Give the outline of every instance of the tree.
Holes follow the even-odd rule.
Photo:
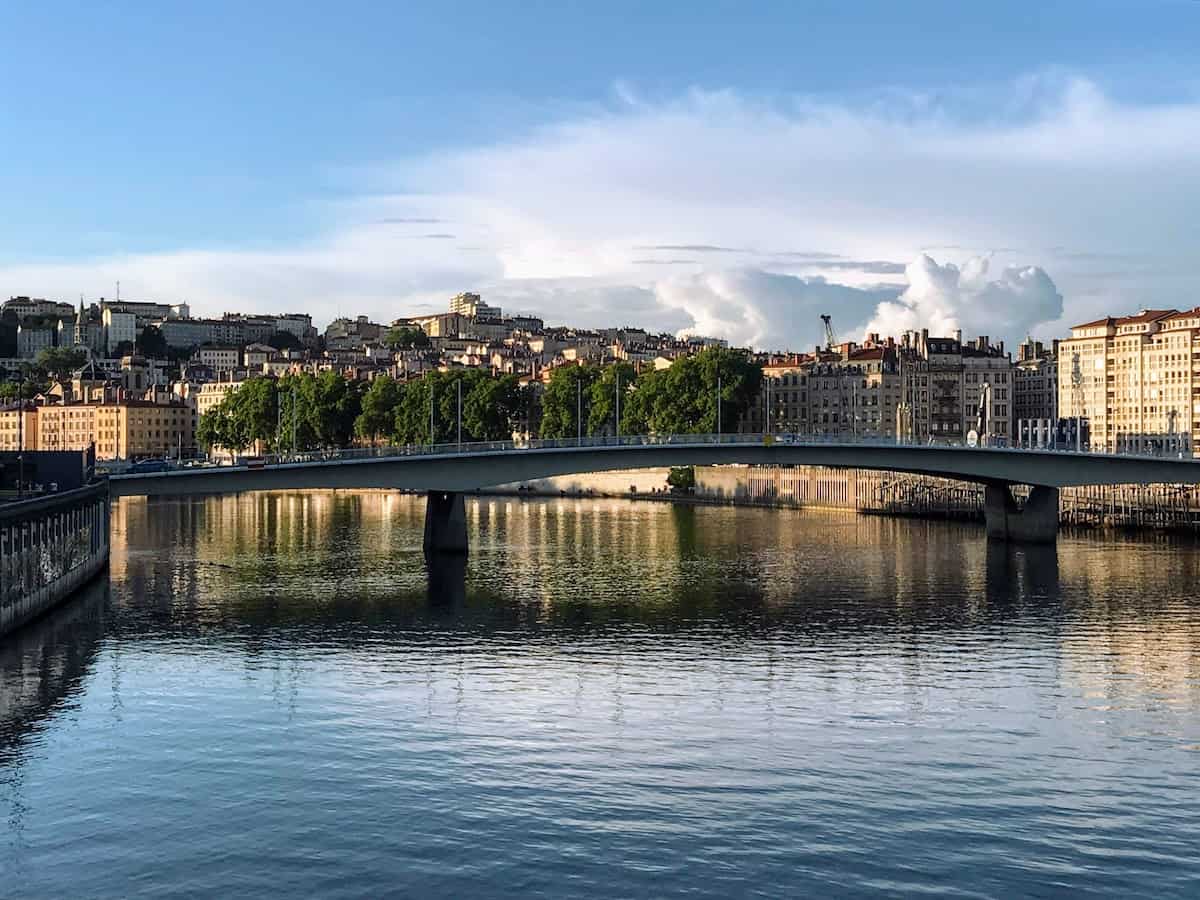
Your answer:
[[[736,430],[738,420],[755,400],[761,380],[761,367],[749,361],[744,353],[720,348],[709,348],[693,356],[679,358],[667,369],[644,373],[640,376],[632,393],[623,400],[622,429],[628,433],[640,432],[661,434],[713,433],[717,431],[718,384],[720,391],[721,432],[728,433]]]
[[[278,351],[303,349],[303,343],[298,337],[290,332],[284,331],[275,331],[267,340],[267,344]]]
[[[560,366],[553,371],[541,398],[542,413],[539,436],[550,439],[576,437],[580,430],[577,415],[579,406],[582,405],[582,418],[584,423],[588,422],[591,414],[592,386],[600,377],[600,368],[592,365]]]
[[[630,430],[628,396],[637,378],[636,368],[628,362],[617,362],[602,369],[600,377],[591,384],[591,401],[586,419],[588,434],[595,435],[617,434],[617,395],[621,395],[620,408],[621,427],[618,432],[623,434],[640,433],[640,429]]]
[[[398,326],[388,329],[383,338],[384,344],[394,350],[418,348],[418,349],[427,348],[432,344],[425,332],[420,328],[404,326]]]
[[[495,378],[484,375],[475,379],[468,392],[464,386],[463,417],[464,431],[472,441],[509,441],[526,410],[527,396],[515,374]]]
[[[361,411],[354,423],[354,431],[360,437],[377,443],[381,436],[391,437],[395,430],[396,411],[402,398],[403,388],[397,381],[389,376],[382,376],[373,379],[361,398]]]
[[[670,467],[667,479],[667,483],[672,493],[683,494],[693,494],[695,487],[695,469],[691,466]]]
[[[135,345],[136,352],[145,357],[155,359],[164,359],[168,357],[168,347],[166,339],[159,328],[153,325],[146,325],[138,336]]]
[[[87,361],[87,354],[85,350],[62,347],[50,347],[39,352],[35,362],[36,368],[54,380],[60,381],[68,378]]]

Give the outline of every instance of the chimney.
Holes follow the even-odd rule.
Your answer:
[[[955,340],[961,347],[962,341],[962,332],[961,328],[955,330],[954,335]]]
[[[981,335],[977,337],[976,344],[976,348],[981,351],[986,351],[988,347],[988,335]]]
[[[1005,343],[1002,339],[998,344],[999,353],[1002,357],[1004,355]]]

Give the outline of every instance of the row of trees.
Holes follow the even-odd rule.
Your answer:
[[[348,380],[333,371],[319,374],[290,375],[279,379],[259,377],[249,379],[201,418],[197,430],[197,441],[205,447],[216,445],[239,452],[260,441],[269,451],[300,450],[346,446],[354,436],[355,423],[360,413],[365,384]]]
[[[756,397],[762,376],[761,367],[749,360],[743,352],[711,347],[695,355],[679,358],[669,368],[636,373],[632,365],[623,362],[605,367],[593,366],[565,367],[555,370],[542,398],[541,436],[551,438],[603,435],[616,433],[618,393],[620,399],[620,434],[673,434],[733,432],[739,419]]]
[[[461,439],[465,442],[509,440],[515,432],[538,422],[537,432],[544,438],[607,435],[617,432],[619,404],[620,434],[654,434],[711,433],[718,430],[730,433],[758,393],[762,369],[737,351],[715,348],[677,360],[667,369],[638,372],[625,361],[603,367],[589,365],[556,369],[540,398],[513,375],[497,377],[476,369],[429,373],[407,383],[383,376],[366,383],[346,380],[334,372],[286,376],[280,379],[252,378],[201,419],[197,436],[201,444],[241,451],[260,441],[269,451],[300,450],[345,446],[353,442],[415,444],[456,442],[459,438],[461,397]]]
[[[197,432],[198,443],[209,448],[215,445],[240,452],[258,443],[270,452],[346,447],[356,439],[370,443],[449,443],[458,439],[458,406],[461,382],[463,441],[508,440],[528,412],[528,390],[521,387],[515,376],[495,378],[475,369],[430,375],[404,384],[386,376],[366,382],[348,380],[335,373],[290,375],[280,378],[252,377],[201,418]]]

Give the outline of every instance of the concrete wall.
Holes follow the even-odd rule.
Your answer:
[[[614,471],[579,475],[568,475],[537,479],[481,489],[482,494],[501,494],[528,493],[540,495],[585,495],[611,497],[629,496],[632,487],[635,493],[644,494],[667,491],[667,479],[669,467]]]

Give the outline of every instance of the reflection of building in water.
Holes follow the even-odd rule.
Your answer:
[[[81,691],[85,678],[97,657],[105,629],[109,584],[103,579],[95,579],[76,595],[50,612],[6,636],[0,644],[0,765],[4,764],[9,750],[19,752],[22,742],[70,698]]]
[[[1180,586],[1195,585],[1200,577],[1200,556],[1194,542],[1161,538],[1161,553],[1149,548],[1146,540],[1061,541],[1059,554],[1063,585],[1069,592],[1063,600],[1076,605],[1074,617],[1060,635],[1064,678],[1085,691],[1088,697],[1110,701],[1131,701],[1159,706],[1186,700],[1192,708],[1200,699],[1200,647],[1194,602]]]

